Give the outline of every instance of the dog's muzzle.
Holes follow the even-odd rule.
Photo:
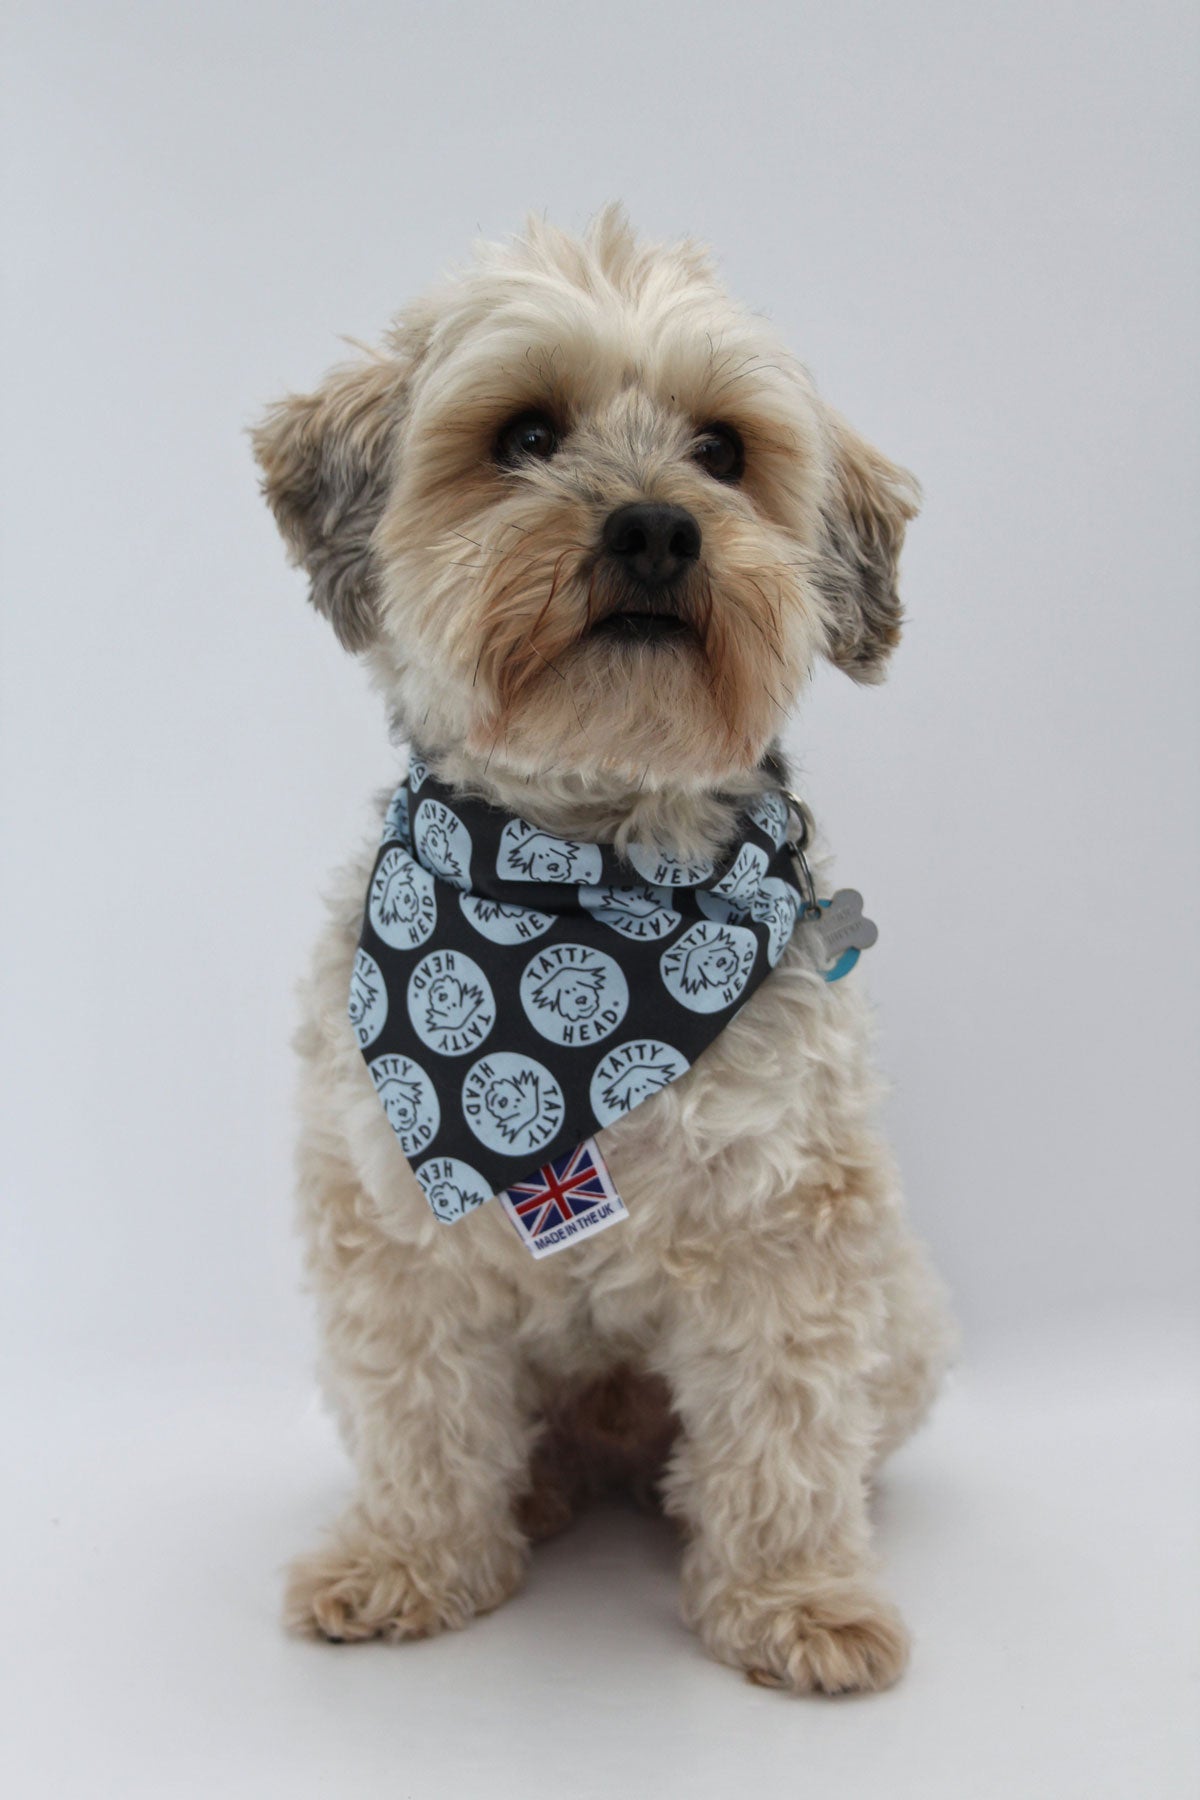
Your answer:
[[[700,526],[686,509],[673,505],[637,501],[616,509],[607,519],[602,532],[603,558],[612,577],[613,600],[592,630],[598,635],[638,642],[651,642],[688,632],[693,624],[684,591],[686,580],[698,563],[702,541]]]

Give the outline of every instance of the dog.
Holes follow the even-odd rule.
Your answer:
[[[887,1688],[906,1666],[906,1628],[878,1587],[867,1513],[872,1473],[928,1412],[953,1343],[943,1289],[905,1219],[892,1160],[879,1132],[863,976],[828,981],[801,892],[753,897],[736,872],[677,969],[676,1000],[694,1009],[727,1001],[757,910],[778,961],[689,1066],[648,1053],[642,1066],[609,1064],[596,1143],[629,1216],[547,1259],[532,1258],[495,1201],[461,1216],[463,1184],[446,1163],[422,1190],[402,1146],[423,1105],[420,1075],[393,1056],[373,1083],[361,1047],[376,987],[355,964],[376,851],[374,842],[338,879],[303,1001],[299,1183],[309,1271],[320,1309],[325,1380],[358,1475],[355,1499],[325,1543],[292,1566],[285,1604],[291,1629],[335,1641],[421,1638],[496,1608],[520,1583],[533,1539],[559,1528],[593,1495],[620,1489],[659,1505],[682,1527],[682,1612],[711,1654],[765,1685],[826,1694]],[[614,206],[576,237],[537,219],[403,312],[383,343],[271,409],[253,435],[265,497],[340,644],[364,658],[398,736],[418,746],[409,776],[509,819],[499,854],[510,888],[469,900],[479,933],[513,942],[527,914],[511,893],[523,881],[536,909],[553,882],[576,879],[611,946],[677,930],[683,883],[718,864],[746,818],[769,822],[786,784],[778,737],[820,657],[864,683],[878,682],[901,631],[896,565],[919,489],[828,406],[769,327],[727,298],[704,247],[644,242]],[[411,829],[381,799],[395,843],[375,874],[380,930],[419,933],[435,877],[463,884],[462,851],[443,806],[427,872],[410,859]],[[494,1080],[476,1118],[508,1155],[520,1125],[532,1150],[549,1089],[527,1070]],[[596,959],[548,978],[538,998],[542,1031],[583,1030],[599,994]],[[601,854],[633,864],[627,886],[596,887]]]

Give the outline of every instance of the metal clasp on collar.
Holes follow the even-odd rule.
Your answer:
[[[814,880],[804,852],[812,837],[812,820],[807,808],[802,800],[790,790],[782,788],[781,793],[789,807],[792,823],[788,833],[787,846],[797,873],[799,887],[802,899],[804,919],[819,917],[822,910],[817,898]]]

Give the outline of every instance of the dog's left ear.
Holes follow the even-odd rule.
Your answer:
[[[409,365],[407,359],[381,355],[333,370],[315,393],[290,396],[272,407],[251,437],[263,476],[262,488],[293,558],[309,574],[311,602],[329,619],[340,642],[349,650],[365,649],[376,633],[376,573],[370,538],[381,516],[391,476],[396,436],[402,418]]]
[[[907,524],[919,511],[920,489],[914,477],[875,450],[835,413],[827,412],[832,475],[823,508],[823,537],[815,576],[828,606],[828,652],[832,661],[858,682],[873,683],[883,679],[886,662],[900,635],[903,611],[897,589],[898,562]]]

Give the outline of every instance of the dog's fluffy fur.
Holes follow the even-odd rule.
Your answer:
[[[310,1267],[321,1306],[327,1379],[358,1471],[358,1495],[326,1545],[293,1567],[286,1605],[291,1626],[338,1640],[427,1635],[497,1606],[520,1582],[530,1542],[606,1482],[657,1493],[684,1530],[684,1612],[714,1655],[769,1684],[830,1692],[887,1686],[903,1669],[907,1636],[874,1581],[866,1507],[870,1471],[926,1412],[949,1339],[940,1289],[904,1220],[893,1165],[877,1131],[862,976],[827,985],[798,932],[779,966],[689,1073],[599,1135],[630,1219],[545,1262],[534,1263],[496,1204],[451,1227],[434,1220],[387,1123],[345,1015],[373,841],[338,882],[305,1000],[300,1181]],[[876,680],[899,633],[896,563],[916,485],[834,415],[764,323],[729,302],[701,248],[642,244],[612,208],[579,240],[537,221],[402,316],[383,346],[272,409],[255,436],[268,502],[342,643],[365,654],[399,731],[421,743],[440,777],[556,832],[704,857],[728,839],[739,802],[763,787],[774,740],[819,654],[866,682]],[[677,601],[689,628],[668,642],[639,644],[591,628],[622,600],[621,580],[599,552],[603,522],[618,505],[643,498],[686,506],[702,529],[703,550]],[[550,460],[497,465],[497,432],[529,408],[553,418],[561,441]],[[745,444],[743,478],[719,482],[695,460],[696,435],[718,420]]]

